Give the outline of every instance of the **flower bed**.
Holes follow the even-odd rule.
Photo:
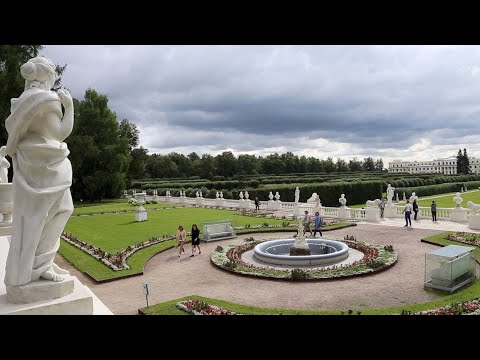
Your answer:
[[[393,265],[397,261],[398,255],[390,245],[386,246],[365,243],[353,240],[339,239],[335,240],[345,242],[350,248],[363,252],[364,257],[360,260],[344,265],[335,265],[317,268],[279,269],[268,266],[264,266],[248,263],[242,260],[242,254],[247,251],[251,250],[262,241],[252,241],[242,245],[230,245],[218,246],[211,256],[211,261],[217,266],[228,271],[240,274],[259,277],[292,280],[298,279],[313,280],[337,278],[355,276],[371,273],[383,270]]]
[[[445,239],[447,240],[454,241],[466,244],[480,247],[480,234],[469,233],[463,232],[455,232],[457,233],[452,233],[446,236]]]
[[[135,244],[115,254],[111,254],[80,239],[74,235],[63,232],[61,238],[70,244],[90,255],[113,270],[118,271],[130,269],[130,267],[127,263],[127,259],[136,252],[147,247],[166,241],[177,238],[175,235],[169,235],[162,237],[155,237],[143,242]]]
[[[472,300],[458,303],[454,303],[450,305],[435,309],[418,312],[414,313],[414,315],[480,315],[480,298]]]
[[[176,307],[183,311],[193,315],[242,315],[232,311],[213,305],[211,305],[203,301],[194,299],[189,299],[184,301],[176,303]]]

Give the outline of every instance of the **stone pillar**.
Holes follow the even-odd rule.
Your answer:
[[[391,218],[396,217],[396,210],[394,206],[392,205],[387,204],[385,207],[384,212],[384,218]]]
[[[366,221],[375,222],[379,221],[380,219],[379,208],[371,207],[367,207],[366,210]]]
[[[452,212],[451,219],[451,221],[458,222],[463,222],[467,221],[466,217],[467,209],[466,209],[462,207],[455,207]]]
[[[480,229],[480,214],[471,214],[469,217],[469,223],[468,227],[471,229],[477,230]]]

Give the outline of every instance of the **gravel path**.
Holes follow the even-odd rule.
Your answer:
[[[290,237],[295,232],[281,233],[242,235],[235,239],[217,241],[206,244],[201,243],[202,254],[190,258],[190,246],[186,247],[187,254],[179,258],[175,249],[166,251],[152,258],[145,267],[145,275],[101,284],[96,284],[65,261],[61,256],[57,254],[57,263],[61,266],[67,268],[95,293],[114,314],[137,314],[137,309],[146,305],[141,282],[148,282],[150,292],[149,303],[154,304],[190,295],[198,295],[226,300],[242,304],[264,307],[307,309],[346,309],[361,310],[367,308],[383,308],[430,301],[438,297],[423,289],[425,253],[438,247],[420,242],[421,238],[442,232],[437,230],[360,224],[359,226],[325,232],[324,237],[342,237],[353,234],[358,240],[381,244],[392,244],[399,254],[398,262],[392,268],[374,275],[341,280],[308,282],[294,282],[260,279],[236,275],[220,270],[210,262],[210,255],[217,245],[235,243],[242,243],[244,238],[252,236],[256,239]]]

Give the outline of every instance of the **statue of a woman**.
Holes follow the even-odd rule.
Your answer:
[[[6,152],[6,146],[2,146],[0,149],[0,183],[8,183],[8,168],[10,167],[10,163],[9,162],[6,158],[7,153]]]
[[[12,227],[12,236],[6,266],[5,285],[10,286],[19,286],[41,278],[54,281],[61,281],[65,279],[60,275],[69,273],[54,264],[54,258],[60,244],[60,236],[73,210],[73,204],[70,192],[72,180],[72,167],[68,158],[69,152],[67,145],[63,142],[70,134],[73,128],[73,100],[66,90],[51,91],[55,81],[55,65],[46,57],[35,57],[20,67],[22,76],[26,79],[24,91],[19,98],[11,99],[11,113],[5,122],[8,138],[6,149],[7,154],[11,156],[14,170],[13,185],[14,203]]]

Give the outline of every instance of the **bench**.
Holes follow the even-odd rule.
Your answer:
[[[236,234],[230,221],[224,220],[226,221],[221,221],[205,223],[200,224],[203,226],[202,231],[203,236],[202,236],[201,240],[206,242],[231,238],[236,237]]]

